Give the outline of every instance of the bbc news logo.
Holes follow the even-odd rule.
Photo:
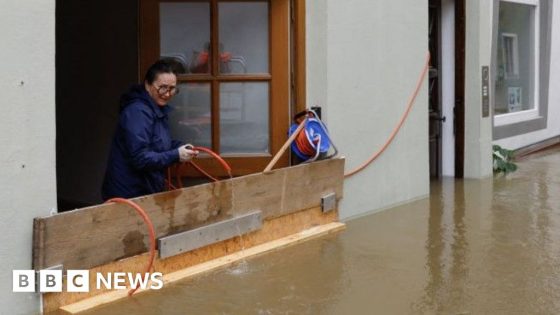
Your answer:
[[[37,272],[33,270],[13,270],[13,292],[36,292],[37,290],[42,293],[63,291],[63,274],[62,270],[41,270]],[[161,272],[139,274],[135,273],[116,272],[103,274],[99,272],[95,274],[96,278],[95,284],[97,289],[110,289],[123,290],[131,288],[136,288],[158,290],[163,287],[163,276]],[[90,274],[88,270],[67,270],[66,275],[66,292],[89,292],[90,288]]]

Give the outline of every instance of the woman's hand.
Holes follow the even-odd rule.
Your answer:
[[[198,155],[199,151],[193,149],[193,146],[189,144],[183,146],[180,146],[178,149],[180,162],[187,162],[191,160],[194,157]]]

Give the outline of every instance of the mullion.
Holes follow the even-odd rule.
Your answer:
[[[217,79],[219,72],[219,64],[218,60],[219,50],[219,31],[218,18],[219,14],[218,9],[218,0],[211,0],[211,67],[211,72],[210,74],[212,79],[211,84],[211,94],[212,92],[211,101],[211,127],[212,147],[213,151],[220,153],[220,117],[219,82]]]

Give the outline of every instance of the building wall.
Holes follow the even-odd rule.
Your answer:
[[[482,116],[482,99],[481,94],[482,66],[491,66],[491,49],[492,25],[491,20],[492,10],[489,10],[488,2],[484,0],[468,0],[466,4],[465,75],[465,142],[464,165],[464,178],[480,178],[492,176],[492,122],[489,114],[487,118]]]
[[[326,106],[328,94],[327,92],[327,58],[328,54],[327,47],[327,28],[328,24],[327,7],[327,1],[307,0],[306,5],[306,24],[305,28],[306,36],[306,84],[307,88],[306,95],[306,102],[307,106]]]
[[[555,88],[560,80],[560,11],[558,8],[558,3],[553,4],[552,20],[550,62],[550,73],[548,99],[548,107],[547,128],[525,134],[493,141],[494,143],[509,149],[516,149],[558,136],[560,135],[560,90]]]
[[[22,314],[37,313],[39,309],[39,295],[32,293],[12,293],[12,269],[31,269],[33,217],[49,215],[51,209],[56,209],[55,133],[55,0],[0,0],[0,12],[2,48],[0,50],[0,88],[2,92],[0,127],[0,161],[2,168],[0,179],[0,231],[2,231],[0,251],[0,260],[2,267],[0,274],[0,314]]]
[[[415,0],[383,1],[353,0],[343,1],[333,0],[327,1],[307,0],[307,105],[323,105],[324,118],[341,155],[346,156],[346,172],[358,167],[383,145],[403,114],[423,67],[427,50],[428,2]],[[366,169],[344,181],[345,196],[341,204],[341,218],[348,218],[427,196],[429,190],[428,135],[428,99],[426,78],[414,106],[401,130],[387,150]]]

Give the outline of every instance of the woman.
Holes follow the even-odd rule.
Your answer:
[[[119,121],[113,140],[102,190],[104,200],[115,197],[129,198],[164,191],[165,172],[167,167],[177,162],[184,162],[189,160],[199,152],[189,149],[180,142],[171,139],[168,122],[168,113],[170,109],[167,104],[172,97],[178,93],[176,75],[172,64],[168,61],[160,60],[152,65],[148,70],[145,76],[144,84],[132,86],[130,90],[121,97]]]

